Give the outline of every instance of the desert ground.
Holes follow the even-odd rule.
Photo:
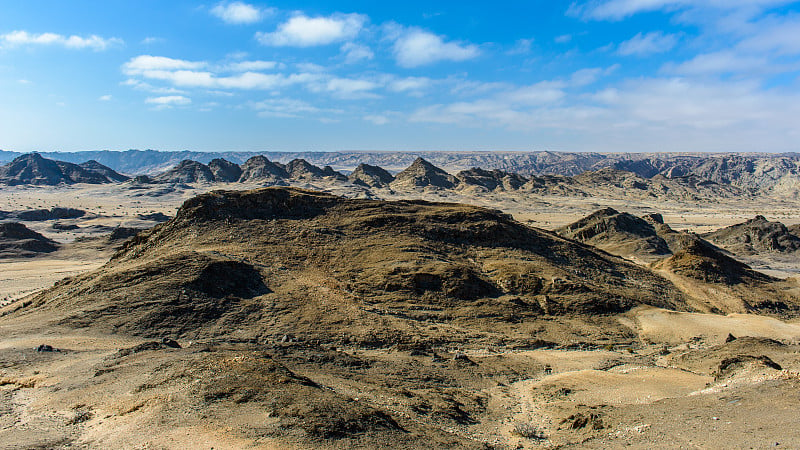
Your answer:
[[[36,256],[0,259],[0,440],[0,448],[497,448],[794,448],[800,446],[800,320],[796,314],[730,310],[711,313],[643,304],[595,315],[572,313],[514,317],[499,325],[470,318],[412,318],[416,307],[392,303],[352,304],[348,289],[336,287],[321,269],[305,268],[286,296],[308,297],[318,311],[285,319],[278,315],[257,319],[275,330],[239,329],[229,320],[207,332],[180,328],[149,329],[146,320],[134,328],[87,308],[85,318],[65,315],[67,288],[92,273],[118,274],[117,267],[135,263],[131,244],[105,238],[116,227],[148,229],[163,221],[155,213],[173,217],[185,201],[210,191],[258,189],[259,183],[193,183],[132,189],[125,185],[3,186],[0,211],[75,207],[87,213],[79,218],[24,222],[29,228],[60,244],[58,250]],[[434,189],[364,191],[360,188],[321,180],[293,185],[344,197],[459,203],[502,211],[520,223],[550,232],[606,207],[640,216],[657,212],[672,230],[704,233],[744,222],[758,215],[789,225],[800,223],[800,203],[784,198],[741,199],[724,197],[712,202],[630,198],[611,194],[583,197],[515,192],[477,192]],[[798,255],[757,254],[731,255],[773,278],[789,296],[800,290]],[[211,250],[212,237],[202,242],[202,228],[190,228],[165,239],[177,247],[190,240],[192,249],[233,257],[234,247]],[[397,334],[367,338],[374,326],[370,321],[386,321]],[[630,256],[600,254],[631,267],[647,265]],[[272,263],[250,261],[245,248],[238,257],[263,271]],[[364,329],[357,337],[341,337],[349,327]],[[73,281],[37,296],[67,276]],[[316,335],[312,330],[320,319],[325,324]],[[682,289],[694,289],[694,285],[683,280]],[[55,351],[36,351],[43,344]]]

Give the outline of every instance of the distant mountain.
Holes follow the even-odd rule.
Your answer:
[[[448,152],[426,151],[388,152],[353,151],[349,152],[196,152],[189,151],[163,152],[152,150],[130,150],[124,151],[50,152],[40,154],[45,157],[75,163],[92,160],[125,174],[156,174],[168,169],[187,159],[206,164],[218,157],[239,165],[259,154],[273,161],[303,160],[318,167],[331,166],[332,170],[350,173],[360,164],[379,166],[391,173],[397,173],[412,164],[417,157],[451,173],[469,170],[476,167],[486,170],[498,170],[526,177],[548,175],[574,176],[589,171],[597,171],[608,168],[634,173],[645,179],[661,176],[667,179],[679,179],[692,176],[722,185],[728,185],[752,192],[763,192],[790,197],[800,194],[800,153],[777,154],[757,153],[578,153],[543,151],[530,152],[484,151],[456,151]],[[11,160],[21,154],[13,152],[0,151],[0,162]]]
[[[75,164],[47,159],[36,153],[19,156],[6,165],[0,167],[0,184],[13,185],[27,184],[36,185],[49,185],[83,183],[98,184],[113,182],[101,173],[86,169]]]

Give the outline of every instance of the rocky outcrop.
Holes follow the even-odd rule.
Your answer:
[[[184,183],[207,182],[211,182],[215,181],[214,175],[208,166],[199,162],[190,160],[184,160],[173,168],[163,173],[153,177],[153,181],[161,183]]]
[[[211,160],[208,166],[216,182],[234,182],[238,181],[242,174],[242,168],[236,164],[221,158],[216,158]]]
[[[34,185],[51,185],[80,183],[99,184],[112,182],[107,177],[99,173],[84,168],[75,164],[47,159],[36,153],[21,155],[5,166],[0,167],[0,184],[13,185],[29,184]]]
[[[38,233],[29,229],[24,224],[13,222],[8,223],[0,223],[0,258],[30,257],[43,253],[49,253],[58,249],[58,244]]]
[[[743,223],[734,225],[712,232],[704,234],[703,237],[718,245],[723,247],[732,252],[746,254],[755,254],[761,252],[784,253],[794,253],[800,250],[800,238],[791,232],[784,224],[767,220],[764,216],[759,215]]]
[[[457,178],[421,158],[417,158],[409,167],[397,174],[394,180],[390,185],[393,189],[404,189],[424,187],[429,187],[447,189],[455,188],[460,182]]]
[[[265,157],[259,155],[248,159],[242,166],[242,172],[238,181],[245,182],[260,182],[281,183],[290,176],[284,168],[272,162]]]
[[[352,183],[368,187],[379,188],[389,187],[387,186],[395,179],[389,172],[380,167],[362,163],[358,165],[354,171],[348,176],[348,180]]]

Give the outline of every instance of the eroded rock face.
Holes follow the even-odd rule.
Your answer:
[[[794,234],[783,224],[779,222],[770,222],[763,216],[759,215],[743,223],[724,228],[702,235],[707,239],[734,252],[740,252],[744,254],[752,254],[760,252],[785,253],[794,253],[800,250],[800,238]]]

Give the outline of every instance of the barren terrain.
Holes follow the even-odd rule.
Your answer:
[[[587,197],[552,191],[449,189],[430,187],[372,188],[326,179],[308,179],[291,185],[336,196],[282,188],[236,193],[263,186],[261,182],[2,186],[0,212],[73,207],[86,213],[78,218],[19,221],[59,245],[55,252],[0,260],[0,448],[51,448],[83,446],[94,448],[561,448],[656,447],[751,448],[799,446],[800,364],[798,256],[760,251],[745,254],[721,241],[711,256],[674,247],[666,255],[647,259],[620,234],[588,245],[552,232],[608,207],[640,217],[657,212],[674,232],[708,233],[761,216],[788,226],[800,223],[799,202],[782,196],[744,197],[719,195],[714,201],[642,196],[610,185]],[[710,272],[724,256],[739,259],[761,272],[736,272],[736,281],[696,276],[699,267]],[[108,238],[117,227],[149,229],[131,240]],[[714,264],[690,265],[702,255]],[[197,197],[214,189],[231,192]],[[36,351],[44,343],[56,351]]]

